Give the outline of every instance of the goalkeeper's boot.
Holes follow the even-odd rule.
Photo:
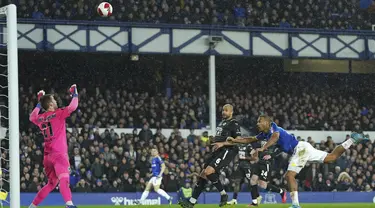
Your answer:
[[[73,205],[67,205],[66,208],[77,208],[77,206]]]
[[[279,195],[281,195],[282,203],[286,203],[287,199],[287,193],[286,189],[281,189],[284,191]]]
[[[253,202],[252,203],[247,206],[249,207],[258,207],[258,204]]]
[[[227,205],[228,199],[229,198],[227,194],[223,194],[225,195],[221,195],[221,199],[220,202],[219,207],[223,207],[223,206]]]
[[[353,143],[358,144],[362,142],[363,141],[369,141],[369,138],[367,137],[362,133],[352,132],[350,138],[351,136],[351,139],[355,142]]]
[[[298,205],[291,205],[293,206],[289,207],[290,208],[302,208]]]
[[[226,203],[229,205],[234,205],[238,204],[237,201],[237,199],[233,199],[230,201]]]

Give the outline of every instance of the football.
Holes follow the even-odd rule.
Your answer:
[[[101,5],[100,3],[97,9],[98,14],[103,17],[107,17],[112,15],[113,9],[112,5],[110,3],[106,2],[102,2]]]

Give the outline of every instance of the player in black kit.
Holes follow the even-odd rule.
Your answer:
[[[270,167],[274,158],[281,154],[281,151],[276,147],[270,148],[266,151],[262,152],[255,152],[254,156],[259,158],[257,163],[253,164],[251,168],[252,172],[251,181],[250,179],[251,188],[252,202],[249,206],[258,206],[258,196],[259,198],[258,184],[262,188],[270,192],[280,193],[283,203],[286,203],[286,193],[287,193],[285,189],[280,188],[268,183],[269,179],[270,171]],[[258,141],[254,146],[255,148],[258,143],[257,149],[261,147],[261,145]]]
[[[215,137],[211,140],[213,147],[213,152],[206,158],[203,170],[193,191],[192,196],[189,201],[185,200],[179,200],[179,205],[184,208],[192,208],[196,204],[200,194],[204,189],[208,181],[207,180],[211,181],[213,186],[220,192],[221,198],[219,206],[224,206],[227,204],[228,196],[223,187],[219,179],[220,170],[228,165],[236,156],[238,151],[237,147],[233,144],[226,141],[228,137],[235,138],[240,138],[241,134],[240,127],[237,121],[232,118],[233,114],[233,106],[229,104],[223,105],[222,114],[223,119],[220,123],[216,129],[216,133]]]
[[[251,165],[250,161],[253,161],[258,159],[252,155],[252,152],[254,152],[254,147],[253,149],[252,144],[240,144],[242,145],[238,145],[238,156],[239,162],[238,160],[238,165],[233,175],[234,177],[233,181],[234,181],[235,186],[234,187],[233,199],[226,204],[230,205],[234,205],[237,204],[237,200],[238,192],[240,192],[241,185],[245,182],[245,177],[250,183],[252,173],[251,170]]]
[[[260,203],[261,198],[259,194],[258,185],[262,188],[270,192],[280,193],[283,203],[286,203],[286,190],[280,188],[268,183],[269,179],[269,175],[270,167],[274,158],[281,154],[281,151],[276,148],[269,149],[268,151],[257,153],[256,148],[261,148],[261,144],[259,142],[255,142],[251,144],[245,144],[239,145],[239,162],[238,167],[235,173],[235,186],[232,200],[227,203],[231,205],[237,204],[237,195],[240,190],[240,185],[243,184],[245,177],[249,180],[252,199],[252,203],[248,206],[258,206],[258,203]],[[255,163],[251,165],[250,161],[258,161]]]

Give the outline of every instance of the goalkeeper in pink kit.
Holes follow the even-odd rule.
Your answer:
[[[43,160],[44,169],[48,179],[48,183],[39,191],[29,208],[36,208],[59,183],[60,192],[66,204],[66,208],[77,208],[73,204],[71,191],[69,187],[69,182],[70,166],[68,154],[68,146],[67,144],[65,119],[70,116],[71,113],[77,109],[78,105],[78,94],[76,85],[72,85],[69,91],[72,95],[72,99],[68,107],[62,108],[58,108],[57,103],[52,94],[45,95],[44,91],[39,91],[38,96],[38,100],[39,102],[36,107],[32,112],[29,120],[39,127],[44,137],[44,162]],[[39,114],[42,107],[46,112]]]

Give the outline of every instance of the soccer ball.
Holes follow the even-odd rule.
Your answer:
[[[112,15],[113,9],[113,8],[111,4],[107,2],[103,2],[98,6],[97,10],[98,14],[103,17],[107,17]]]

